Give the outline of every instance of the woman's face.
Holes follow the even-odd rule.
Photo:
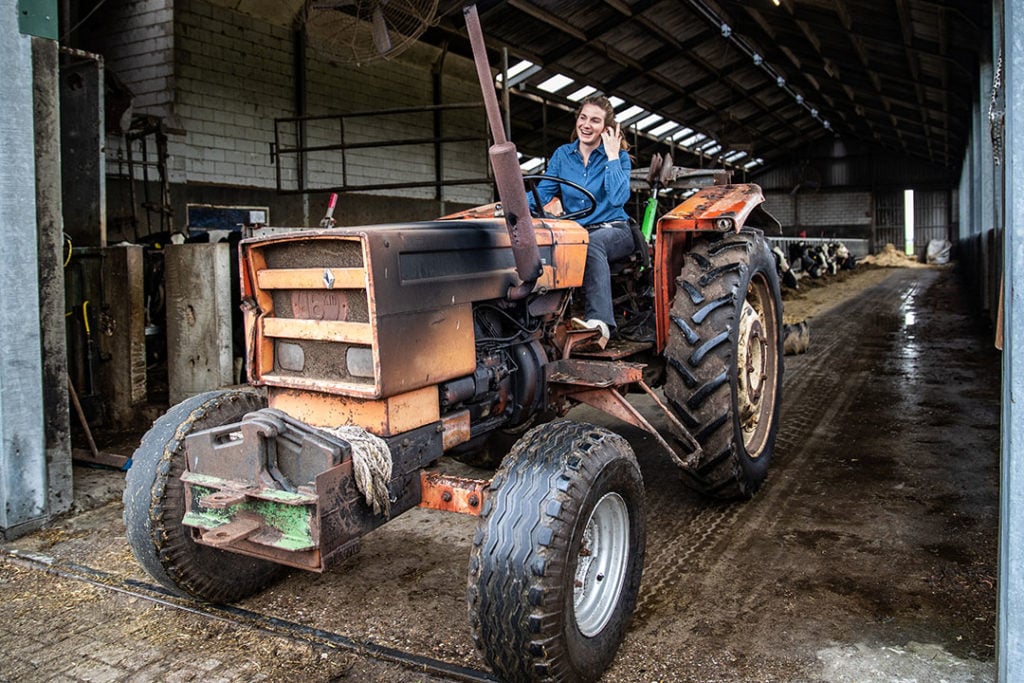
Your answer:
[[[605,111],[600,107],[593,104],[586,104],[582,108],[576,122],[576,129],[577,135],[583,145],[592,146],[597,146],[602,142],[601,138],[601,134],[605,129]]]

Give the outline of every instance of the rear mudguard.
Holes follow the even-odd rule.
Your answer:
[[[759,207],[765,200],[761,188],[755,184],[730,184],[711,186],[698,191],[666,214],[658,222],[658,235],[665,233],[695,231],[712,231],[725,232],[731,230],[738,232],[749,220],[762,230],[780,229],[779,223]]]
[[[781,234],[780,223],[761,207],[765,197],[757,184],[731,184],[711,186],[700,190],[660,218],[657,225],[655,244],[656,264],[656,303],[657,352],[662,352],[667,342],[669,310],[675,293],[675,278],[681,269],[694,237],[710,233],[738,232],[745,226],[754,227],[769,233]]]

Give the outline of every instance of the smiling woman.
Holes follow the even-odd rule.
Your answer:
[[[611,297],[610,263],[628,257],[636,247],[624,207],[630,193],[629,182],[631,162],[627,151],[629,147],[615,119],[615,111],[607,97],[593,96],[584,99],[576,113],[576,121],[570,142],[556,149],[548,166],[547,175],[569,181],[583,188],[593,196],[593,212],[587,215],[585,225],[589,233],[584,283],[586,303],[584,326],[602,330],[602,346],[616,329]],[[552,180],[537,183],[537,198],[542,207],[558,194],[567,213],[573,213],[590,205],[590,199],[570,185]]]

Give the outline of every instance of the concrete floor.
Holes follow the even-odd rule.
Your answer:
[[[881,284],[812,319],[809,353],[787,357],[782,422],[770,479],[754,499],[745,503],[712,503],[688,491],[650,438],[585,408],[569,415],[615,427],[629,439],[641,462],[648,494],[648,549],[640,602],[631,628],[605,681],[993,681],[994,668],[1000,357],[952,271],[898,269]],[[162,596],[134,562],[122,537],[119,473],[76,470],[76,496],[93,502],[40,533],[7,544],[0,555],[1,681],[223,680],[386,681],[478,680],[487,677],[469,639],[464,600],[468,551],[474,519],[415,509],[367,537],[361,550],[338,571],[323,575],[296,574],[229,611]]]

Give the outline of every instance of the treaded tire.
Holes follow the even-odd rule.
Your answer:
[[[468,588],[469,619],[475,644],[498,677],[506,681],[595,681],[607,670],[624,636],[636,604],[642,570],[646,536],[643,481],[633,452],[624,438],[600,427],[568,421],[556,421],[532,428],[508,454],[494,478],[478,524],[471,553]]]
[[[265,400],[256,391],[232,389],[209,392],[189,398],[173,407],[153,424],[133,456],[123,496],[126,537],[137,560],[155,580],[175,593],[214,602],[233,602],[258,592],[281,576],[286,569],[278,564],[196,544],[192,539],[190,529],[181,523],[185,511],[184,488],[180,478],[185,466],[185,437],[196,431],[240,421],[244,414],[266,407]]]
[[[774,258],[761,231],[748,229],[738,233],[695,240],[676,283],[677,287],[670,313],[668,341],[665,351],[668,367],[664,391],[670,406],[703,447],[703,456],[693,469],[683,471],[686,482],[700,492],[720,499],[747,498],[753,495],[766,478],[778,427],[783,372],[781,292]]]

